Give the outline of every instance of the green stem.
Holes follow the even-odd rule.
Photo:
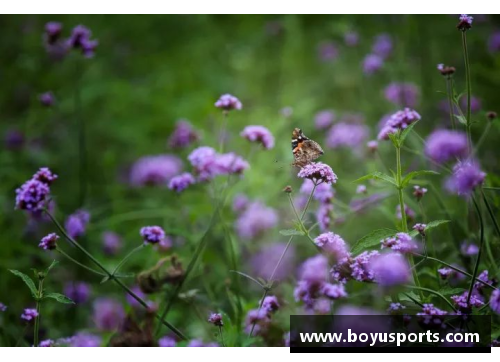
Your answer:
[[[41,315],[41,301],[43,297],[43,278],[39,277],[38,293],[36,301],[36,306],[37,316],[35,317],[34,328],[34,347],[38,347],[39,345],[39,330]]]
[[[407,288],[414,289],[418,290],[422,292],[423,291],[433,294],[439,297],[449,305],[452,310],[456,312],[456,310],[452,303],[445,297],[440,293],[434,290],[427,288],[416,286],[410,285],[406,285]]]
[[[401,186],[402,177],[401,154],[401,149],[398,145],[396,148],[397,158],[397,179],[396,181],[398,185],[397,190],[398,188],[398,194],[399,202],[401,210],[402,230],[404,233],[408,232],[407,220],[404,202],[404,199],[403,190]]]
[[[224,149],[224,145],[225,131],[227,123],[228,116],[229,112],[225,110],[221,113],[223,113],[223,117],[219,138],[220,136],[219,143],[219,152],[222,153],[223,153]]]
[[[56,251],[60,253],[65,257],[74,263],[87,270],[95,274],[102,276],[106,276],[106,275],[81,263],[76,260],[63,251],[62,249],[57,246],[56,249]]]
[[[450,120],[452,127],[453,130],[457,129],[456,128],[454,113],[453,108],[452,94],[451,77],[447,75],[446,80],[447,91],[449,110]]]
[[[489,135],[491,127],[492,122],[488,122],[479,140],[476,144],[474,150],[474,154],[476,154],[485,140],[488,135]]]
[[[466,31],[462,31],[462,43],[463,47],[464,57],[466,76],[467,98],[467,111],[466,118],[467,122],[466,126],[468,138],[469,148],[470,152],[472,149],[471,126],[471,90],[470,69],[469,58],[468,54],[466,36]]]
[[[474,196],[472,196],[473,203],[475,207],[480,223],[480,243],[476,261],[473,272],[470,285],[468,294],[467,303],[470,307],[470,299],[471,299],[474,286],[475,282],[478,272],[480,261],[482,253],[484,241],[484,228],[482,215]]]
[[[483,187],[485,188],[481,188],[481,192],[483,200],[486,206],[488,213],[490,216],[494,225],[494,227],[498,236],[500,237],[500,228],[494,214],[490,205],[484,193],[483,189],[491,189],[493,188],[489,188]]]
[[[112,273],[113,277],[117,273],[121,266],[123,266],[128,259],[137,252],[143,249],[146,245],[147,244],[142,244],[135,248],[124,257],[116,267]]]
[[[226,347],[225,344],[223,335],[222,326],[219,326],[219,330],[221,341],[222,346],[225,347]]]

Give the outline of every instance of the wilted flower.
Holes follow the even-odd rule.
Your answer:
[[[278,219],[278,214],[273,208],[269,207],[258,201],[254,201],[248,205],[246,209],[240,215],[236,221],[235,226],[237,233],[242,239],[249,240],[253,239],[261,235],[263,232],[276,226]]]
[[[332,61],[337,59],[339,54],[339,51],[337,45],[333,42],[324,42],[318,45],[318,56],[321,61]]]
[[[41,242],[39,243],[39,247],[45,250],[52,250],[56,248],[57,241],[59,238],[59,236],[57,234],[53,233],[51,233],[41,239]]]
[[[470,29],[472,27],[473,17],[466,14],[461,14],[459,18],[459,23],[457,26],[458,29],[462,31],[466,31]]]
[[[184,173],[182,174],[174,177],[170,180],[169,185],[169,189],[173,190],[179,193],[186,189],[187,188],[191,185],[195,184],[195,180],[193,176],[189,173]]]
[[[492,111],[488,111],[490,112],[487,112],[486,116],[489,121],[492,121],[496,119],[497,117],[497,113]]]
[[[418,223],[413,226],[414,231],[415,230],[418,231],[421,236],[425,237],[425,230],[427,226],[426,224]]]
[[[378,55],[376,54],[369,54],[364,58],[363,63],[363,69],[364,73],[368,75],[372,75],[379,71],[383,66],[384,64],[384,59]]]
[[[368,127],[362,124],[357,123],[339,122],[332,126],[330,130],[327,135],[326,141],[326,145],[331,148],[337,148],[341,147],[352,148],[357,148],[362,147],[366,141],[369,135],[369,131]]]
[[[70,237],[75,238],[82,236],[85,233],[87,225],[90,220],[90,214],[85,210],[78,210],[69,216],[68,217],[65,222],[65,228],[67,232]]]
[[[101,337],[99,336],[87,333],[83,332],[85,333],[79,333],[71,338],[71,342],[70,342],[72,347],[99,347],[101,343]]]
[[[171,148],[183,148],[187,147],[193,143],[200,139],[200,136],[189,122],[185,120],[179,120],[176,124],[176,128],[170,136],[168,140],[168,146]]]
[[[226,111],[235,110],[241,110],[242,108],[242,104],[239,100],[238,98],[229,94],[223,94],[215,103],[215,107],[222,109]]]
[[[495,313],[500,314],[500,291],[499,289],[495,289],[492,293],[490,299],[490,307]]]
[[[415,185],[413,194],[417,200],[418,201],[422,200],[421,199],[427,192],[428,191],[427,188],[424,188],[417,185]]]
[[[484,182],[486,175],[480,168],[478,163],[473,160],[468,160],[464,161],[460,161],[454,166],[452,175],[446,180],[446,186],[449,191],[465,197],[469,196],[476,187],[481,185]]]
[[[108,255],[116,255],[122,247],[122,240],[120,236],[116,233],[111,231],[107,231],[102,233],[102,241],[104,253]]]
[[[455,73],[456,69],[454,67],[450,66],[446,66],[443,64],[439,64],[438,63],[437,68],[442,75],[448,77]]]
[[[68,282],[65,286],[64,291],[65,295],[72,300],[77,304],[85,303],[89,299],[91,290],[89,284],[82,282]]]
[[[146,243],[154,244],[158,243],[165,238],[165,233],[163,229],[159,226],[146,226],[141,228],[140,233],[140,234],[143,239],[145,244]]]
[[[182,169],[182,161],[177,156],[169,155],[158,155],[154,156],[146,156],[138,159],[133,165],[130,172],[130,183],[135,186],[167,186],[171,178],[179,174]]]
[[[246,139],[251,142],[256,142],[261,144],[266,149],[272,149],[274,146],[274,137],[270,131],[266,127],[260,126],[254,125],[256,126],[246,126],[240,134],[240,136]]]
[[[396,105],[403,107],[407,107],[414,108],[417,104],[419,93],[419,91],[416,85],[411,83],[401,83],[393,82],[386,87],[384,91],[385,97],[387,100]]]
[[[338,235],[331,232],[321,234],[314,239],[314,243],[319,247],[324,250],[327,254],[333,256],[337,262],[347,257],[349,253],[347,246],[344,240]]]
[[[315,184],[325,183],[334,184],[338,180],[337,175],[333,171],[330,166],[320,162],[313,162],[308,164],[302,168],[299,172],[297,176],[300,178],[304,178],[312,180]]]
[[[389,248],[393,250],[404,254],[408,253],[412,253],[412,252],[417,250],[418,248],[417,244],[413,240],[409,234],[400,232],[394,236],[386,238],[381,241],[381,249]]]
[[[410,268],[408,263],[402,255],[398,253],[386,253],[388,254],[383,254],[372,259],[369,264],[369,268],[374,276],[374,280],[382,286],[392,286],[406,283],[410,278]]]
[[[27,321],[31,321],[35,319],[39,314],[36,309],[32,309],[26,308],[28,309],[24,309],[24,311],[22,315],[21,314],[21,318]]]
[[[320,130],[324,130],[331,126],[334,121],[336,117],[335,113],[332,111],[328,110],[324,110],[319,112],[314,116],[314,120],[316,129]]]
[[[94,301],[93,312],[93,319],[98,329],[106,331],[111,331],[116,329],[120,327],[124,321],[125,317],[125,312],[122,306],[119,302],[114,299],[106,298],[101,298]]]
[[[209,316],[208,321],[216,326],[220,326],[221,327],[223,326],[222,315],[218,313],[213,313]]]
[[[375,39],[375,41],[372,47],[372,52],[377,55],[385,59],[391,55],[393,48],[393,44],[391,36],[387,34],[379,34]]]

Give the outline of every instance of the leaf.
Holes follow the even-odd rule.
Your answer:
[[[413,178],[423,175],[440,175],[437,172],[429,170],[421,170],[419,171],[415,171],[411,172],[405,176],[401,183],[401,187],[403,188],[406,187]]]
[[[35,299],[38,298],[38,292],[32,279],[27,275],[17,270],[13,270],[9,269],[10,272],[19,277],[20,277],[29,288],[32,294],[32,295]]]
[[[108,276],[104,276],[100,282],[100,284],[103,284],[110,280],[110,277]]]
[[[233,272],[245,277],[254,282],[262,287],[264,287],[264,284],[249,275],[245,274],[245,273],[234,270],[230,270],[230,272]]]
[[[394,185],[394,186],[398,186],[394,178],[390,176],[383,173],[377,171],[364,176],[352,182],[358,182],[370,179],[376,179],[385,181]]]
[[[46,269],[45,274],[48,274],[59,262],[57,260],[53,260],[49,267]]]
[[[434,228],[443,224],[448,223],[451,221],[449,220],[436,220],[431,222],[430,221],[427,225],[426,223],[425,233],[426,232]],[[410,236],[415,237],[419,234],[417,230],[413,230],[409,232],[409,234]]]
[[[352,249],[352,254],[357,254],[364,250],[375,246],[380,245],[380,241],[385,238],[395,235],[399,231],[385,228],[383,229],[377,229],[366,235],[357,241],[354,245]]]
[[[46,293],[48,294],[44,294],[44,298],[50,298],[55,300],[60,303],[65,304],[75,304],[74,301],[62,294],[58,293]]]
[[[284,229],[279,231],[280,234],[285,236],[300,235],[304,235],[306,234],[302,231],[301,231],[294,229]]]
[[[439,290],[439,292],[443,295],[456,295],[461,294],[466,290],[462,288],[455,288],[445,287]]]
[[[397,134],[391,133],[389,133],[388,136],[391,141],[395,147],[398,147],[399,143],[399,141],[396,135]]]
[[[454,114],[454,118],[455,116],[459,122],[465,125],[467,124],[467,120],[465,116],[461,115],[458,115]]]
[[[418,122],[418,121],[411,123],[409,126],[402,131],[400,136],[399,141],[400,146],[402,146],[403,145],[405,140],[410,133],[414,127]]]

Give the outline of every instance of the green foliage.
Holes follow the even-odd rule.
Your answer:
[[[434,171],[428,170],[423,170],[419,171],[414,171],[409,173],[405,176],[401,182],[401,187],[403,188],[407,187],[410,182],[413,178],[418,177],[424,175],[439,175],[439,173]]]
[[[357,179],[352,182],[359,182],[371,179],[381,180],[389,183],[395,186],[397,186],[396,180],[392,177],[381,172],[377,171],[369,174]]]
[[[43,296],[44,299],[53,299],[60,303],[65,304],[76,304],[71,299],[64,295],[63,294],[50,292],[51,293],[44,293]]]
[[[383,228],[385,229],[378,229],[371,232],[360,239],[354,244],[351,250],[353,254],[358,254],[363,251],[380,245],[382,239],[390,237],[394,235],[399,231],[390,229]]]
[[[28,287],[34,299],[38,299],[38,291],[32,279],[27,275],[17,270],[15,270],[9,269],[10,272],[15,275],[21,278],[23,281]]]

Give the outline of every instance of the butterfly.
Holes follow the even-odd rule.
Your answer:
[[[301,168],[312,162],[320,156],[324,154],[324,152],[320,145],[316,142],[308,138],[303,134],[302,130],[298,128],[294,128],[292,134],[292,138],[291,142],[294,159],[293,166]]]

